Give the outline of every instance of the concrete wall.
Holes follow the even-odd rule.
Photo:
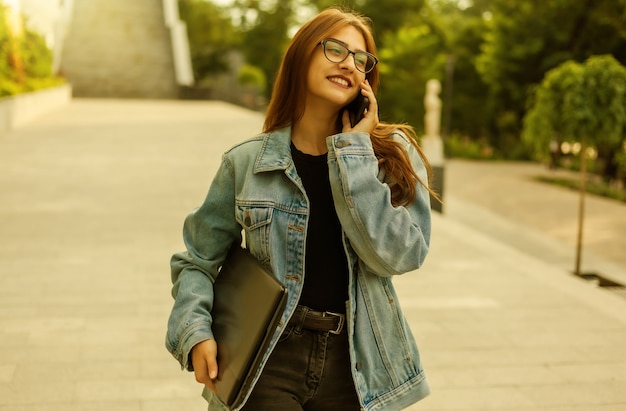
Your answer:
[[[163,0],[73,0],[71,15],[66,24],[59,68],[59,72],[71,82],[75,97],[162,98],[178,98],[179,91],[170,30],[166,23]]]
[[[57,87],[0,99],[0,135],[24,124],[49,111],[68,103],[71,99],[72,92],[70,84]]]
[[[191,86],[194,82],[193,70],[189,43],[186,24],[180,18],[178,6],[178,0],[163,0],[164,15],[166,24],[170,31],[173,55],[176,78],[178,84],[182,86]]]

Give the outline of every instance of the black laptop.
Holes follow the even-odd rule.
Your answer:
[[[243,400],[243,394],[252,382],[252,377],[260,364],[261,358],[281,318],[287,302],[287,289],[246,250],[235,244],[231,249],[214,285],[214,305],[212,310],[213,324],[213,331],[218,347],[218,364],[219,372],[216,384],[218,397],[231,408],[238,406]]]

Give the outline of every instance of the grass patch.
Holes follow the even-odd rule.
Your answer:
[[[586,191],[587,193],[615,200],[626,203],[626,190],[613,187],[606,183],[595,179],[589,179],[586,183]],[[580,191],[580,180],[576,178],[553,177],[547,176],[539,176],[534,179],[542,182],[556,185],[568,188],[576,191]]]

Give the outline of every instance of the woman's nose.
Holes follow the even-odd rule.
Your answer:
[[[338,63],[340,68],[343,69],[347,69],[351,71],[351,72],[355,70],[356,68],[355,64],[354,57],[353,55],[348,55],[347,58],[342,61],[343,62]]]

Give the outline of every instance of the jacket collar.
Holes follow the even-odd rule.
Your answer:
[[[263,142],[255,163],[254,169],[254,173],[277,170],[286,170],[292,162],[291,151],[291,126],[267,133],[263,137]]]

